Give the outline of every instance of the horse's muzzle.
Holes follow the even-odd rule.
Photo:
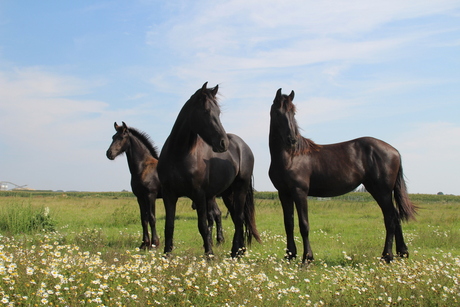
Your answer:
[[[115,158],[110,150],[107,150],[106,155],[109,160],[114,160],[114,158]]]

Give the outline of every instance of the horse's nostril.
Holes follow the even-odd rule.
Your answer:
[[[220,143],[222,149],[227,149],[226,143],[224,139],[222,139]]]

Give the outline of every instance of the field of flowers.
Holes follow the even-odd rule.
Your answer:
[[[116,198],[54,196],[21,198],[0,196],[1,223],[8,213],[7,207],[36,208],[48,225],[54,225],[46,231],[35,231],[15,233],[14,229],[2,230],[0,237],[0,303],[9,306],[147,306],[151,305],[174,306],[424,306],[457,306],[460,300],[460,230],[458,218],[460,211],[460,198],[450,198],[445,201],[416,201],[421,208],[418,221],[403,225],[411,254],[410,259],[401,259],[389,264],[382,263],[378,257],[383,246],[383,223],[377,206],[366,199],[345,199],[326,201],[311,201],[312,244],[316,259],[311,265],[303,266],[297,261],[289,263],[283,259],[285,244],[281,213],[277,200],[259,200],[257,219],[264,243],[251,246],[243,258],[235,260],[228,257],[233,229],[230,219],[224,221],[227,243],[215,247],[215,258],[207,259],[202,256],[201,239],[198,234],[195,214],[190,208],[190,202],[186,201],[179,205],[175,239],[176,247],[172,257],[164,258],[161,249],[145,252],[136,249],[140,242],[137,206],[134,199],[128,197]],[[159,233],[163,231],[163,211],[158,207]]]

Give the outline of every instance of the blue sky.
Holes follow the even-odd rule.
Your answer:
[[[270,157],[268,149],[269,110],[277,89],[282,88],[285,94],[294,89],[298,123],[302,130],[302,134],[320,144],[339,142],[362,136],[372,136],[390,143],[400,151],[410,193],[433,193],[460,194],[460,1],[425,1],[247,1],[0,1],[0,168],[0,181],[9,181],[36,189],[100,191],[118,191],[129,188],[130,177],[125,156],[111,162],[104,156],[114,132],[113,123],[122,121],[149,134],[159,148],[163,145],[180,109],[189,97],[208,80],[210,86],[219,85],[223,124],[227,131],[241,136],[253,150],[256,160],[254,179],[256,190],[274,191],[268,176]]]

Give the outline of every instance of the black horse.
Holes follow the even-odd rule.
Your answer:
[[[271,107],[269,143],[271,158],[269,174],[271,180],[277,190],[283,208],[285,229],[287,237],[287,259],[295,258],[297,254],[293,233],[294,223],[294,202],[298,214],[299,226],[303,241],[304,252],[302,262],[308,262],[313,260],[313,254],[309,241],[309,230],[307,196],[329,197],[341,195],[353,190],[362,183],[377,202],[383,212],[386,231],[386,236],[382,258],[389,263],[393,259],[392,246],[395,237],[397,255],[401,257],[408,257],[409,253],[403,238],[401,221],[413,219],[417,209],[409,200],[403,175],[400,153],[389,144],[375,138],[365,137],[341,143],[326,145],[319,145],[308,139],[301,136],[295,119],[294,92],[284,96],[279,89]],[[393,195],[395,200],[397,207],[393,203]]]
[[[215,202],[215,196],[221,195],[225,204],[231,215],[235,228],[231,252],[232,258],[244,253],[246,240],[250,244],[252,236],[260,242],[260,239],[256,228],[253,195],[252,178],[254,159],[252,151],[242,139],[235,135],[226,133],[220,121],[220,109],[216,97],[218,90],[218,86],[208,89],[206,82],[185,104],[179,114],[169,136],[164,145],[161,152],[158,167],[158,173],[163,189],[163,199],[166,211],[165,242],[164,253],[169,254],[173,248],[174,221],[176,212],[176,203],[179,196],[187,196],[196,204],[199,231],[203,239],[205,254],[209,255],[213,253],[209,226],[211,222],[209,212]]]
[[[129,168],[131,175],[131,185],[133,193],[136,195],[139,205],[143,232],[143,237],[140,249],[150,249],[159,246],[160,242],[156,230],[155,203],[157,198],[160,197],[161,187],[157,171],[158,157],[157,150],[150,140],[149,135],[127,126],[123,121],[122,126],[118,126],[115,121],[114,126],[117,133],[113,136],[113,140],[106,154],[109,160],[113,160],[122,153],[126,153]],[[148,227],[150,225],[152,235],[150,238]]]

